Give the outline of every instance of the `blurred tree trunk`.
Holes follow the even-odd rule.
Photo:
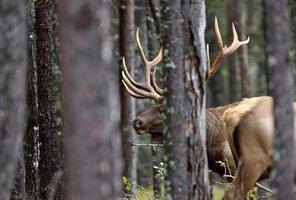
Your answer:
[[[164,49],[164,69],[165,97],[164,102],[165,124],[164,126],[165,148],[167,168],[166,185],[167,199],[188,199],[187,154],[187,145],[185,121],[186,121],[185,110],[185,94],[184,72],[183,61],[183,20],[181,10],[181,0],[177,0],[173,1],[169,0],[165,0],[161,2],[162,10],[162,37]]]
[[[240,91],[238,87],[240,85],[238,80],[239,66],[238,66],[236,58],[237,58],[237,54],[233,54],[233,55],[228,58],[227,57],[228,63],[228,80],[229,102],[234,102],[240,99],[241,96],[239,91]],[[228,3],[227,8],[228,12],[227,17],[227,37],[229,42],[233,41],[232,24],[236,18],[236,11],[234,8],[235,1],[233,0],[229,0]]]
[[[295,173],[293,162],[295,157],[294,152],[294,127],[293,118],[294,114],[292,105],[293,101],[292,90],[293,82],[290,69],[291,61],[289,55],[289,50],[291,43],[288,12],[288,1],[284,0],[280,1],[276,0],[265,0],[265,6],[266,50],[268,69],[270,78],[269,89],[270,93],[274,98],[274,112],[275,132],[273,146],[273,167],[274,165],[272,176],[273,198],[279,200],[294,199],[293,189]]]
[[[16,0],[2,0],[0,6],[0,53],[1,51],[0,62],[1,67],[0,70],[0,95],[1,99],[0,112],[0,167],[0,199],[5,200],[9,199],[17,166],[18,155],[22,147],[23,133],[25,129],[25,95],[27,55],[26,37],[25,8],[24,1]]]
[[[119,81],[121,83],[120,87],[121,101],[121,126],[122,152],[124,164],[123,172],[122,176],[126,176],[130,183],[136,183],[137,177],[137,147],[133,147],[130,143],[135,143],[136,139],[136,135],[133,130],[130,122],[135,118],[135,99],[129,95],[124,86],[121,82],[122,76]],[[119,6],[120,21],[119,26],[119,42],[120,57],[124,57],[129,70],[131,76],[134,77],[135,59],[135,39],[134,16],[134,0],[121,0]],[[132,184],[132,188],[130,189],[123,184],[123,190],[124,194],[131,195],[136,194],[136,184]],[[122,64],[122,60],[120,60],[120,67]],[[120,72],[122,68],[118,68]]]
[[[226,83],[225,78],[223,74],[223,70],[218,70],[216,74],[208,80],[207,85],[207,106],[210,107],[214,107],[226,104],[228,101],[226,94],[225,87],[226,89],[225,81]],[[210,19],[207,23],[207,35],[206,35],[209,46],[210,54],[210,58],[212,58],[213,59],[216,55],[216,51],[215,47],[217,46],[216,43],[214,32],[214,17],[215,17],[217,13],[213,13],[211,11],[207,12],[207,18]]]
[[[250,73],[249,71],[250,67],[249,65],[248,50],[248,45],[243,45],[239,50],[239,63],[240,67],[241,85],[242,97],[250,97],[251,95]],[[246,0],[236,0],[236,8],[238,24],[238,33],[240,37],[241,40],[245,40],[247,37],[247,13]]]
[[[158,5],[159,6],[155,0],[146,0],[146,18],[148,42],[147,44],[148,48],[149,58],[150,60],[156,56],[158,52],[156,51],[161,47],[159,47],[155,44],[159,43],[159,34],[160,26],[159,21],[157,17],[159,13],[156,13],[158,9]],[[160,199],[161,195],[161,174],[160,174],[162,158],[162,147],[157,146],[153,146],[152,148],[151,146],[152,160],[153,180],[153,184],[154,198],[156,199]],[[154,144],[161,144],[162,142],[162,138],[154,135],[151,135],[151,143]],[[158,72],[160,71],[159,69]]]
[[[294,86],[296,86],[296,1],[294,0],[289,0],[290,10],[290,16],[291,22],[290,20],[291,25],[292,35],[292,48],[293,58],[294,58],[292,62],[292,71],[294,79]],[[294,97],[296,94],[296,87],[294,87]]]
[[[144,0],[142,1],[135,1],[135,13],[134,13],[136,17],[134,18],[135,28],[139,28],[140,32],[139,36],[144,52],[148,53],[147,46],[147,34],[146,13],[146,1]],[[140,57],[138,49],[136,49],[135,64],[135,69],[134,71],[136,80],[143,80],[144,78],[143,73],[144,75],[144,69],[142,61]],[[144,101],[136,101],[136,108],[137,114],[140,114],[144,109]],[[136,45],[136,41],[134,39],[133,41],[133,45]],[[135,32],[134,32],[132,37],[135,38]]]
[[[223,74],[223,70],[219,70],[215,75],[209,79],[207,83],[208,90],[208,101],[207,103],[209,107],[214,107],[224,105],[227,103],[227,100],[225,87],[226,87],[224,83],[226,82]],[[216,43],[214,39],[209,42],[209,46],[211,47],[216,46]],[[216,51],[214,51],[214,48],[210,48],[210,55],[214,55],[210,57],[213,58],[216,53]]]
[[[24,162],[23,149],[21,145],[20,151],[18,154],[18,159],[17,166],[15,172],[15,178],[14,178],[12,190],[10,196],[10,200],[24,200],[26,199],[25,182],[25,167]]]
[[[56,34],[57,19],[56,16],[56,1],[47,2],[41,1],[29,1],[27,2],[29,38],[29,58],[28,83],[28,94],[27,98],[28,120],[27,130],[25,140],[25,144],[26,184],[27,195],[29,199],[63,199],[62,160],[61,139],[61,121],[60,110],[59,75],[58,54]]]
[[[185,88],[184,102],[177,104],[182,106],[182,114],[179,115],[185,118],[179,118],[180,122],[183,126],[183,130],[175,133],[178,134],[185,134],[188,138],[188,173],[188,199],[201,200],[206,200],[210,199],[210,191],[209,184],[208,167],[206,151],[206,120],[205,116],[206,108],[206,83],[205,76],[207,68],[206,52],[205,47],[205,28],[206,24],[205,5],[204,0],[188,0],[184,2],[183,13],[185,19],[184,30],[184,70],[180,72],[184,73],[184,79],[180,79],[179,81],[185,80],[185,83],[180,84]],[[175,66],[183,69],[182,64]]]
[[[118,83],[119,77],[114,55],[112,53],[111,20],[109,4],[107,0],[94,1],[64,0],[59,3],[59,13],[61,17],[60,27],[61,53],[62,56],[60,60],[64,77],[63,87],[64,95],[64,120],[66,171],[67,184],[66,199],[70,200],[77,199],[82,199],[93,200],[98,199],[111,200],[120,198],[121,174],[121,148],[119,127],[120,123],[119,90]]]

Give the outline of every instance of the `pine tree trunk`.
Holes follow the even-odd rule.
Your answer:
[[[16,0],[2,0],[0,6],[0,50],[1,54],[0,59],[0,95],[1,99],[0,110],[0,177],[0,199],[5,200],[9,199],[17,166],[18,155],[22,147],[23,133],[25,130],[25,94],[27,57],[26,52],[27,47],[26,42],[25,6],[24,1]]]
[[[167,162],[167,170],[166,185],[167,199],[187,199],[188,195],[187,178],[187,141],[185,131],[186,130],[185,123],[186,119],[184,107],[184,97],[185,91],[183,57],[183,35],[182,28],[181,1],[177,0],[173,1],[169,0],[161,1],[162,5],[162,33],[163,33],[162,37],[164,49],[164,72],[165,94],[164,106],[165,118],[164,132],[165,140],[165,149],[167,157],[166,164]]]
[[[294,86],[296,86],[296,2],[293,0],[289,0],[290,10],[290,21],[292,33],[292,48],[293,58],[294,58],[292,62],[292,71],[294,79]],[[294,87],[294,97],[296,94],[296,87]]]
[[[63,74],[64,108],[65,159],[67,187],[66,195],[65,199],[71,200],[76,199],[80,199],[95,200],[100,199],[109,200],[120,199],[121,173],[121,149],[119,125],[120,117],[118,75],[118,67],[115,61],[115,57],[112,52],[111,23],[111,19],[109,5],[107,0],[92,0],[88,1],[72,0],[64,0],[59,3],[60,24],[61,54],[62,55],[60,61]]]
[[[146,0],[146,16],[148,43],[148,47],[149,57],[150,59],[154,57],[157,53],[157,49],[160,49],[154,44],[158,43],[159,33],[160,28],[158,23],[159,23],[157,16],[157,10],[158,6],[155,0]],[[157,147],[151,147],[152,161],[153,180],[153,184],[154,198],[156,199],[160,199],[161,195],[161,182],[162,184],[160,171],[161,169],[161,164],[163,157],[162,153],[162,149],[163,148],[155,146]],[[154,135],[151,135],[151,143],[154,144],[158,144],[162,143],[162,138],[160,138]]]
[[[239,100],[241,96],[239,91],[240,91],[238,87],[239,85],[238,75],[239,73],[239,66],[238,66],[236,58],[237,58],[236,54],[235,54],[226,59],[228,60],[228,90],[229,102],[234,102]],[[233,22],[236,17],[235,9],[233,7],[234,3],[235,4],[234,0],[229,0],[227,7],[228,12],[227,19],[227,27],[228,27],[227,31],[227,35],[228,41],[233,41],[232,24]]]
[[[124,164],[123,174],[131,183],[135,183],[137,179],[137,147],[133,147],[130,143],[136,143],[137,137],[133,130],[130,122],[135,118],[135,99],[129,95],[124,86],[120,80],[121,106],[121,114],[122,152]],[[134,16],[134,0],[121,0],[119,6],[120,19],[119,30],[119,44],[120,56],[125,58],[125,61],[128,67],[131,76],[134,77],[135,59],[135,39]],[[128,195],[136,194],[136,184],[132,184],[131,190],[126,188],[123,184],[123,192]],[[120,60],[120,65],[122,65],[122,60]],[[122,68],[118,68],[120,72]]]
[[[288,1],[286,0],[281,1],[275,0],[265,0],[265,13],[266,43],[266,50],[268,69],[270,77],[269,90],[274,99],[274,114],[275,130],[273,146],[273,169],[272,176],[273,198],[279,200],[294,199],[293,189],[295,173],[294,158],[294,123],[293,118],[294,114],[292,105],[293,101],[292,91],[293,81],[290,69],[291,63],[289,52],[291,42],[289,26],[288,7]]]
[[[207,64],[205,46],[205,28],[206,24],[205,5],[204,0],[187,0],[183,8],[183,13],[185,17],[184,46],[184,64],[185,92],[185,98],[184,103],[180,103],[183,107],[183,116],[185,112],[185,117],[182,122],[187,127],[183,131],[188,138],[188,171],[189,169],[188,184],[189,188],[188,195],[188,199],[201,200],[206,200],[210,199],[210,194],[207,157],[206,152],[206,120],[205,116],[206,108],[206,83],[205,76],[207,68]]]
[[[240,69],[241,83],[242,97],[250,97],[251,95],[251,91],[249,66],[248,49],[248,45],[243,45],[239,50],[239,59]],[[238,23],[238,33],[240,36],[241,40],[245,40],[247,37],[247,18],[246,1],[244,0],[236,0],[236,7]]]
[[[56,5],[55,1],[46,2],[37,0],[39,1],[28,1],[27,5],[29,37],[29,55],[28,88],[27,107],[29,112],[27,130],[25,140],[26,181],[26,186],[27,194],[29,199],[61,199],[63,198],[62,157],[61,140],[62,142],[61,129],[60,101],[59,84],[59,73],[57,39],[56,40],[57,33],[56,28],[57,24]]]

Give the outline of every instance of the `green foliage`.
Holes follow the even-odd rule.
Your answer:
[[[221,200],[226,190],[226,188],[227,187],[218,185],[214,185],[212,186],[213,198],[215,200]]]
[[[125,187],[125,190],[129,192],[130,190],[131,192],[132,184],[125,175],[124,177],[123,175],[122,180]]]
[[[153,196],[153,190],[151,186],[145,188],[137,184],[130,182],[126,176],[123,176],[122,178],[122,182],[124,186],[126,191],[131,191],[133,184],[135,184],[137,188],[137,194],[130,195],[126,194],[124,194],[122,199],[129,200],[149,200],[154,199]]]

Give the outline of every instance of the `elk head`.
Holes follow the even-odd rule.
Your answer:
[[[145,81],[140,83],[133,80],[128,71],[126,65],[124,57],[123,60],[122,82],[130,95],[136,98],[141,99],[151,98],[155,100],[156,104],[149,109],[144,112],[139,116],[132,122],[133,127],[138,134],[143,134],[147,132],[154,134],[162,134],[162,108],[163,90],[158,87],[155,80],[156,65],[161,61],[163,56],[163,52],[162,47],[158,54],[152,61],[148,61],[146,57],[140,42],[139,37],[139,32],[137,28],[136,35],[136,40],[138,48],[140,52],[141,58],[144,65]]]
[[[139,83],[133,80],[128,71],[126,65],[124,57],[123,62],[122,81],[126,89],[130,95],[136,98],[143,99],[147,98],[151,98],[155,100],[155,105],[138,116],[132,123],[133,127],[138,134],[150,133],[151,134],[162,134],[163,118],[162,114],[163,112],[162,104],[163,96],[163,90],[158,87],[155,80],[156,65],[162,60],[163,54],[163,49],[161,48],[157,56],[151,61],[147,60],[139,39],[139,32],[137,29],[136,34],[136,40],[137,44],[145,70],[145,82]],[[219,29],[218,25],[217,18],[215,18],[215,33],[217,44],[218,51],[215,59],[212,65],[210,65],[209,50],[208,45],[207,48],[208,68],[206,76],[207,79],[214,75],[219,68],[221,63],[224,58],[230,55],[242,45],[249,43],[249,38],[244,41],[239,41],[236,30],[232,23],[233,36],[233,40],[232,44],[228,47],[223,47],[223,43],[221,35]]]

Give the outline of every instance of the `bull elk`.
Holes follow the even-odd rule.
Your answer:
[[[259,96],[261,97],[247,98],[240,101],[224,106],[206,109],[206,140],[207,154],[209,165],[209,169],[219,173],[222,177],[225,173],[230,174],[234,174],[238,168],[238,163],[240,163],[239,172],[232,181],[231,186],[225,194],[223,199],[244,199],[250,189],[254,186],[256,182],[268,176],[270,171],[271,165],[272,140],[274,131],[272,106],[273,102],[272,98],[267,96]],[[158,87],[156,83],[155,76],[156,66],[162,59],[163,54],[161,48],[158,54],[152,61],[148,61],[141,46],[137,29],[136,38],[137,44],[145,69],[145,82],[139,83],[133,80],[129,74],[123,57],[123,61],[122,82],[131,96],[141,99],[150,98],[155,100],[155,105],[138,116],[132,123],[133,127],[138,134],[150,133],[156,135],[162,135],[163,120],[162,113],[162,108],[163,90]],[[223,43],[219,29],[217,20],[215,17],[215,33],[218,49],[217,55],[212,65],[208,68],[206,77],[209,78],[214,75],[219,68],[222,60],[236,51],[239,47],[248,43],[250,38],[244,41],[239,41],[234,25],[232,23],[233,37],[233,43],[228,47],[223,47]],[[226,172],[224,167],[219,164],[218,161],[224,161],[228,166]],[[296,105],[294,102],[294,111],[296,114]],[[207,50],[208,62],[210,58]]]

